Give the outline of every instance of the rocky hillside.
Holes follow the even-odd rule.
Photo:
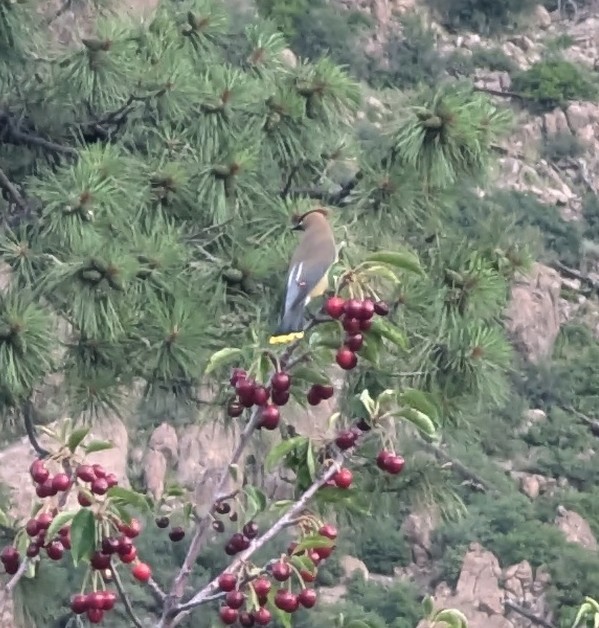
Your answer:
[[[401,23],[401,16],[414,9],[422,11],[435,33],[438,53],[472,65],[469,73],[478,88],[513,108],[518,127],[498,149],[500,156],[494,187],[531,194],[545,207],[554,208],[563,225],[584,223],[586,207],[599,190],[599,104],[575,100],[549,111],[533,112],[514,90],[513,77],[545,58],[548,52],[559,47],[563,58],[596,73],[599,56],[599,12],[578,16],[576,20],[566,19],[539,6],[525,34],[488,40],[474,33],[450,33],[434,22],[417,0],[342,0],[347,7],[364,12],[377,23],[376,35],[365,43],[368,53],[379,54],[389,33]],[[534,559],[501,565],[497,556],[480,542],[472,542],[459,557],[455,582],[443,580],[433,536],[439,521],[435,512],[413,512],[404,522],[401,530],[410,548],[409,564],[397,565],[392,576],[373,573],[359,557],[347,555],[340,562],[347,581],[356,570],[368,581],[389,587],[399,580],[415,582],[419,589],[432,592],[438,605],[458,608],[468,616],[471,628],[528,628],[539,624],[548,628],[558,625],[547,599],[552,575]],[[159,412],[137,416],[139,395],[131,391],[131,418],[108,417],[94,427],[98,437],[112,439],[115,448],[95,455],[116,472],[123,483],[136,483],[159,497],[168,483],[174,481],[196,492],[199,503],[210,486],[212,469],[223,467],[236,435],[214,424],[213,394],[207,389],[195,417],[181,417]],[[535,264],[531,272],[514,282],[504,321],[526,362],[540,365],[550,359],[561,331],[567,325],[582,322],[599,338],[599,309],[595,292],[599,282],[599,248],[585,238],[574,262],[550,255]],[[6,444],[0,453],[0,485],[8,491],[15,515],[25,516],[29,511],[32,494],[22,492],[31,452],[26,438]],[[493,462],[498,473],[508,478],[516,489],[533,502],[540,496],[558,495],[569,481],[526,470],[526,465],[498,457]],[[598,550],[593,525],[573,509],[558,504],[549,518],[565,539],[595,554]],[[52,27],[61,41],[70,41],[76,32],[84,32],[91,18],[71,8],[53,21]],[[294,422],[299,432],[319,436],[332,410],[326,403],[308,412],[297,409]],[[61,381],[50,381],[38,394],[38,405],[48,409],[48,417],[61,417]],[[548,423],[547,410],[533,406],[517,417],[519,436]],[[364,116],[385,118],[386,94],[371,93],[365,104]],[[467,476],[448,450],[438,450],[435,455],[458,475]],[[130,0],[128,8],[134,16],[152,11],[152,1]],[[326,589],[326,598],[332,605],[346,594],[347,583]],[[276,477],[261,478],[272,494],[285,494],[285,484]],[[511,69],[489,69],[480,60],[505,59]],[[0,626],[15,625],[7,605]],[[0,289],[11,280],[6,273],[0,275]],[[139,430],[125,428],[139,423]],[[589,448],[587,458],[596,454]],[[480,190],[481,199],[489,190]]]

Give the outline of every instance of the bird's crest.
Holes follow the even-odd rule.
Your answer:
[[[305,218],[307,216],[312,213],[319,213],[325,217],[325,218],[329,218],[330,213],[328,209],[321,207],[317,207],[319,208],[312,209],[302,214],[294,213],[291,218],[293,224],[300,224]]]

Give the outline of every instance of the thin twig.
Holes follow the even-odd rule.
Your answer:
[[[339,469],[344,458],[343,454],[339,454],[330,467],[324,472],[322,476],[311,485],[291,508],[272,526],[261,536],[254,540],[248,549],[241,553],[235,561],[226,568],[228,572],[234,573],[244,565],[252,555],[274,538],[284,529],[296,523],[296,517],[306,508],[308,503],[320,488],[330,480]],[[157,628],[171,628],[177,625],[187,617],[193,609],[212,600],[218,589],[218,576],[187,602],[176,607],[171,613],[173,617],[170,623],[161,622]]]
[[[154,579],[150,578],[146,584],[151,594],[154,598],[158,604],[162,605],[166,597],[166,594]]]
[[[27,212],[29,209],[26,202],[20,194],[18,190],[10,180],[3,170],[0,167],[0,186],[5,189],[12,198],[15,203],[22,211]]]
[[[125,607],[127,614],[130,618],[134,625],[138,628],[143,628],[143,624],[136,616],[130,601],[123,586],[120,576],[117,570],[113,567],[111,571],[113,576],[114,582],[120,597]]]
[[[44,458],[48,457],[50,452],[43,448],[39,443],[35,432],[35,428],[32,415],[33,411],[33,406],[31,400],[27,399],[23,404],[21,409],[24,421],[24,424],[29,441],[35,451],[39,457]]]
[[[6,584],[4,588],[7,593],[11,594],[23,576],[29,564],[29,559],[25,558],[19,566],[18,570],[13,576]]]

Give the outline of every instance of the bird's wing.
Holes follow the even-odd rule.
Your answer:
[[[322,265],[302,261],[294,264],[290,267],[287,280],[285,303],[285,311],[288,311],[306,299],[318,283],[323,278],[323,270]]]

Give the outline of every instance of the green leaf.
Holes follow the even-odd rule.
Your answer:
[[[418,429],[433,439],[437,434],[436,426],[430,418],[423,413],[413,408],[402,408],[399,415],[404,418],[414,425]]]
[[[242,353],[240,349],[234,348],[224,348],[215,352],[210,358],[208,362],[205,370],[205,374],[207,375],[214,371],[218,367],[230,361],[234,358],[238,356]]]
[[[376,262],[385,264],[420,275],[424,275],[418,256],[408,251],[404,250],[402,251],[381,251],[370,255],[363,261],[368,262]]]
[[[268,501],[266,495],[262,491],[256,487],[252,486],[247,486],[244,488],[244,492],[253,499],[255,500],[258,505],[258,512],[263,512],[267,509]]]
[[[367,334],[362,347],[359,353],[360,358],[366,359],[374,365],[378,367],[380,362],[380,352],[382,345],[380,337],[370,333]]]
[[[68,440],[67,445],[70,451],[74,452],[84,439],[90,431],[90,427],[85,427],[83,428],[79,428],[73,431],[70,436]]]
[[[425,615],[425,618],[429,618],[432,617],[434,610],[434,606],[433,599],[431,596],[427,596],[423,599],[422,603]]]
[[[294,548],[294,551],[291,555],[290,560],[293,566],[300,571],[304,570],[309,573],[314,574],[316,570],[316,566],[310,557],[304,554],[304,555],[299,556],[296,554],[297,548]]]
[[[115,486],[107,490],[107,496],[112,500],[123,505],[129,505],[140,511],[145,512],[149,511],[149,505],[147,497],[144,495],[123,487]]]
[[[432,400],[430,395],[419,390],[415,389],[405,389],[399,396],[400,403],[407,405],[421,412],[434,420],[438,418],[439,413],[437,407]]]
[[[74,518],[78,511],[64,511],[57,514],[52,521],[46,533],[46,538],[51,539],[55,537],[58,532],[58,530],[68,523]]]
[[[433,618],[433,622],[444,622],[451,628],[468,628],[468,624],[467,619],[463,613],[455,609],[444,609],[435,614]]]
[[[378,335],[385,338],[403,350],[408,350],[408,343],[404,334],[400,331],[398,327],[385,320],[379,318],[373,320],[370,332],[373,332]]]
[[[314,481],[316,474],[314,454],[311,441],[308,443],[306,454],[306,462],[307,468],[309,475],[311,481]]]
[[[0,526],[10,528],[11,526],[8,516],[4,510],[0,509]]]
[[[294,549],[294,554],[306,550],[319,548],[326,547],[331,547],[334,545],[334,541],[327,537],[321,535],[315,534],[314,535],[310,535],[303,538]]]
[[[264,461],[265,469],[268,471],[272,470],[275,464],[295,448],[307,442],[307,438],[303,436],[296,436],[282,441],[270,450]]]
[[[293,376],[294,380],[299,380],[307,382],[311,384],[315,384],[328,385],[330,382],[329,378],[320,371],[301,365],[293,368]]]
[[[362,404],[366,410],[370,418],[375,414],[376,408],[376,403],[372,398],[368,390],[364,389],[359,395],[359,399]]]
[[[114,447],[114,444],[108,441],[94,440],[84,447],[84,451],[89,454],[110,449]]]
[[[186,495],[186,490],[181,487],[177,485],[171,485],[166,488],[164,494],[167,497],[180,497]]]
[[[240,473],[240,469],[239,465],[235,464],[231,464],[228,468],[229,473],[235,483],[239,482]]]
[[[95,531],[95,519],[93,513],[86,508],[82,508],[74,517],[71,524],[71,553],[74,565],[77,566],[81,559],[88,558],[94,550],[96,545]]]
[[[339,334],[332,331],[326,331],[320,330],[312,333],[310,336],[308,343],[310,347],[325,347],[333,349],[338,349],[340,343]]]

